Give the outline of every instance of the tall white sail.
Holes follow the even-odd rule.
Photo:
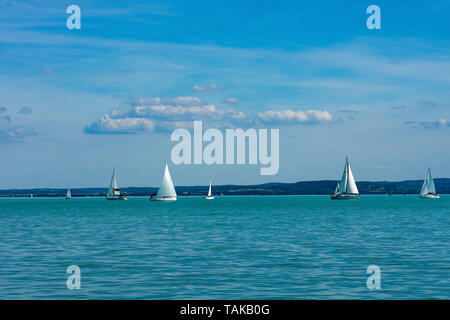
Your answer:
[[[212,195],[211,188],[211,179],[210,182],[209,186],[208,195],[206,196],[210,197]]]
[[[428,179],[429,179],[428,175],[427,175],[423,183],[420,193],[420,195],[424,195],[428,194]]]
[[[66,194],[66,199],[71,199],[71,191],[69,186]]]
[[[343,174],[339,183],[339,192],[342,193],[346,193],[347,185],[347,167],[348,169],[347,163],[347,159],[345,165],[344,169]]]
[[[157,193],[156,197],[158,198],[162,198],[177,197],[177,196],[171,177],[168,166],[166,161],[165,166],[165,170],[162,182],[159,190]]]
[[[120,196],[120,191],[118,187],[116,177],[116,172],[114,168],[113,172],[113,176],[112,181],[113,179],[113,185],[114,195],[116,196]]]
[[[112,175],[109,187],[107,194],[107,198],[108,197],[120,196],[120,190],[117,185],[116,176],[116,172],[114,168],[113,171],[113,175]]]
[[[432,177],[430,167],[428,170],[428,177],[427,175],[428,181],[428,193],[435,194],[436,192],[433,178]]]
[[[347,190],[346,192],[349,193],[357,194],[359,193],[353,175],[349,164],[347,160],[348,173]]]

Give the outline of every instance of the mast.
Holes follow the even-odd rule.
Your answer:
[[[436,193],[434,182],[434,181],[431,174],[431,170],[432,169],[428,168],[428,177],[427,175],[428,181],[428,192],[434,194]]]
[[[345,188],[345,192],[346,194],[348,190],[348,186],[349,170],[348,157],[346,155],[346,179],[345,183],[346,181]]]

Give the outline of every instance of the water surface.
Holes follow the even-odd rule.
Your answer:
[[[211,201],[200,198],[182,198],[172,203],[151,202],[146,198],[132,198],[128,201],[108,201],[99,198],[47,199],[0,199],[0,299],[284,299],[450,299],[450,195],[437,200],[424,200],[414,196],[362,196],[358,201],[333,201],[323,196],[283,196],[219,197]],[[68,290],[66,286],[66,268],[73,263],[81,267],[81,290]],[[381,290],[368,290],[366,268],[373,263],[381,268]]]

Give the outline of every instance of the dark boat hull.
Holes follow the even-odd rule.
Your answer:
[[[358,194],[334,194],[332,195],[331,196],[331,200],[354,200],[359,199],[360,195]]]

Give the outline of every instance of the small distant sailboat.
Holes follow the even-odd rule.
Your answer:
[[[69,186],[66,194],[65,199],[71,199],[72,198],[71,193],[70,187]]]
[[[205,199],[209,200],[216,199],[214,198],[216,197],[212,196],[211,185],[211,179],[210,181],[209,188],[207,196],[205,196]]]
[[[116,179],[116,173],[115,169],[113,169],[113,173],[108,191],[106,196],[107,200],[128,200],[126,196],[121,195],[120,190],[118,187]]]
[[[338,182],[334,192],[331,196],[331,200],[344,200],[357,199],[360,197],[348,160],[347,156],[343,174],[341,180]]]
[[[30,194],[30,198],[33,198],[34,197],[33,194]]]
[[[432,177],[430,168],[428,168],[427,175],[422,186],[419,196],[422,198],[432,199],[436,199],[440,198],[439,194],[436,193],[434,182]]]
[[[171,177],[167,163],[166,161],[165,163],[165,170],[162,182],[160,188],[157,193],[155,196],[155,194],[151,195],[150,200],[151,201],[175,201],[177,200],[177,196]]]

